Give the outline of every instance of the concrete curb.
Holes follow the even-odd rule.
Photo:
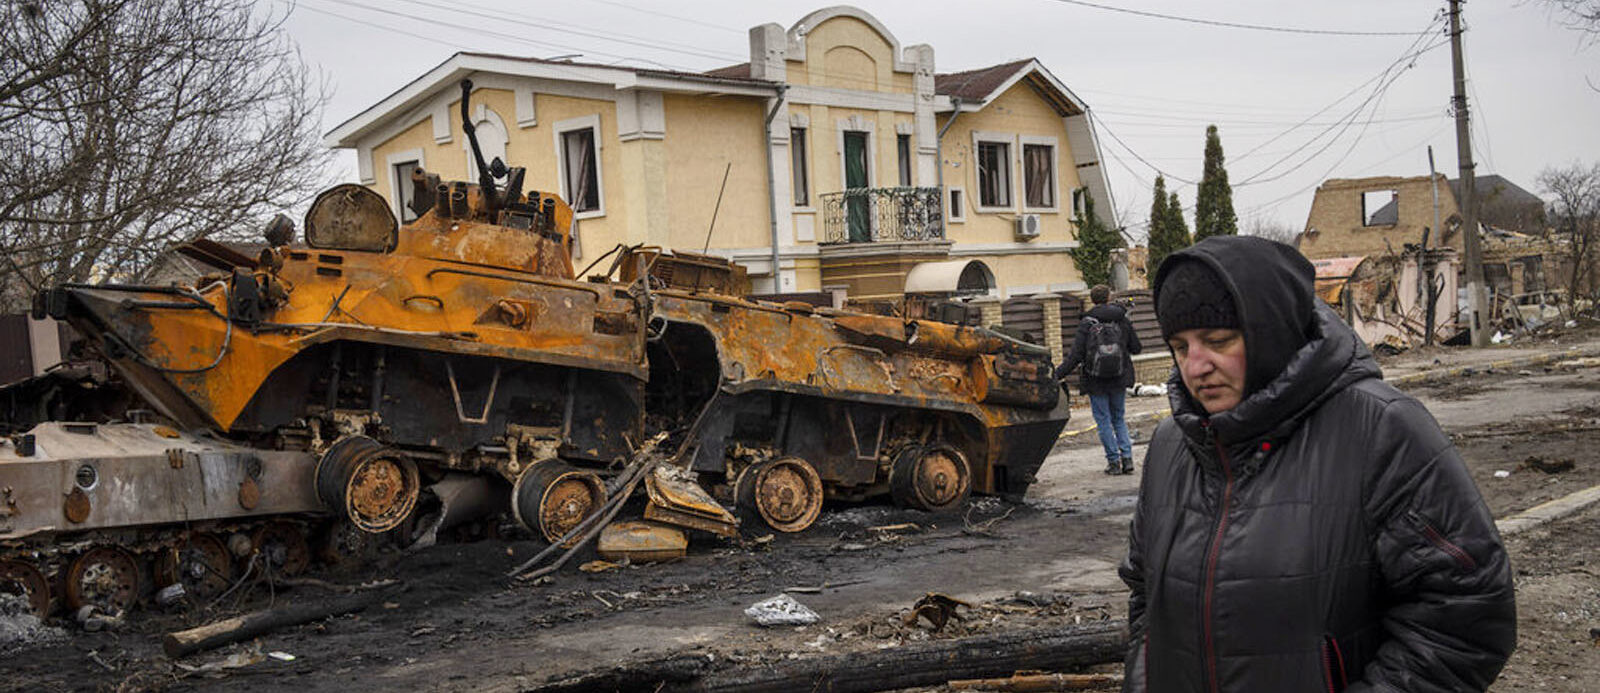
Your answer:
[[[1171,415],[1169,411],[1151,411],[1133,414],[1125,417],[1125,422],[1129,425],[1144,423],[1148,421],[1158,421]],[[1086,428],[1063,432],[1060,437],[1072,437],[1086,433],[1097,431],[1097,425],[1092,424]]]
[[[1502,536],[1514,534],[1563,518],[1583,510],[1600,501],[1600,485],[1575,492],[1564,497],[1552,500],[1496,522],[1497,528]]]
[[[1481,364],[1422,371],[1391,377],[1386,377],[1384,381],[1397,386],[1453,378],[1480,372],[1502,371],[1548,365],[1552,363],[1582,358],[1600,357],[1600,347],[1573,347],[1564,350],[1526,357],[1499,360]],[[1129,425],[1151,421],[1158,421],[1169,416],[1170,411],[1153,411],[1131,415],[1125,418]],[[1060,438],[1073,437],[1098,430],[1093,424],[1085,428],[1062,432]]]
[[[1457,377],[1482,372],[1501,371],[1547,365],[1551,363],[1580,358],[1600,356],[1600,347],[1573,347],[1560,351],[1525,357],[1499,360],[1475,365],[1454,367],[1416,372],[1384,379],[1389,383],[1397,386]]]

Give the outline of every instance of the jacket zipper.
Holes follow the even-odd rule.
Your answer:
[[[1226,482],[1218,520],[1207,559],[1206,582],[1203,606],[1204,610],[1203,619],[1208,688],[1214,693],[1219,691],[1219,686],[1213,628],[1213,613],[1216,570],[1227,521],[1232,489],[1234,482],[1232,471],[1227,454],[1220,442],[1212,436],[1212,440],[1225,476]]]
[[[1324,635],[1322,649],[1324,672],[1328,693],[1337,693],[1348,686],[1342,655],[1336,639],[1330,635]],[[1338,678],[1334,679],[1337,671]]]
[[[1476,563],[1466,551],[1446,538],[1425,519],[1418,513],[1414,511],[1408,511],[1407,516],[1428,540],[1438,548],[1454,559],[1460,569],[1464,571],[1473,571],[1476,567]]]
[[[1150,691],[1149,676],[1149,638],[1148,631],[1143,636],[1143,646],[1141,651],[1141,655],[1143,660],[1142,669],[1142,678],[1143,686],[1141,690]]]

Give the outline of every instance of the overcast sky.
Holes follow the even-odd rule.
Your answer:
[[[1427,146],[1432,144],[1438,169],[1454,179],[1458,166],[1449,102],[1452,90],[1450,52],[1445,31],[1444,3],[1403,0],[1235,0],[1224,2],[1185,0],[993,0],[945,4],[921,0],[858,0],[855,4],[877,17],[903,45],[933,45],[938,72],[955,72],[1027,57],[1037,58],[1093,111],[1120,222],[1141,239],[1157,168],[1191,211],[1201,170],[1205,126],[1219,125],[1242,229],[1260,223],[1302,230],[1316,185],[1327,178],[1427,174]],[[777,3],[742,0],[587,0],[463,3],[415,0],[269,0],[288,13],[287,28],[308,62],[324,73],[331,91],[322,129],[328,131],[460,51],[486,51],[546,58],[580,53],[579,61],[699,71],[748,61],[748,28],[773,21],[786,28],[825,3]],[[1600,161],[1600,46],[1559,23],[1538,0],[1475,0],[1465,4],[1466,58],[1477,174],[1499,174],[1537,194],[1537,174],[1547,166]],[[1197,20],[1184,21],[1095,8],[1094,4]],[[354,180],[354,154],[340,156],[342,180]],[[1221,26],[1232,23],[1297,30],[1293,32]],[[1407,33],[1376,36],[1310,32]]]

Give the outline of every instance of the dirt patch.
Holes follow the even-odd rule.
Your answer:
[[[1498,691],[1542,690],[1572,691],[1591,690],[1600,677],[1600,573],[1595,552],[1596,527],[1600,527],[1600,505],[1578,515],[1508,538],[1507,543],[1516,577],[1519,640],[1517,649],[1491,690]]]
[[[1501,518],[1577,491],[1600,484],[1600,462],[1591,454],[1600,444],[1600,430],[1567,431],[1534,429],[1514,436],[1491,438],[1457,438],[1456,444],[1495,517]],[[1564,471],[1550,471],[1566,468],[1569,461],[1572,465]]]
[[[139,612],[113,632],[83,633],[73,626],[67,642],[35,645],[5,657],[0,690],[158,690],[163,688],[314,693],[368,688],[514,690],[580,671],[669,654],[694,654],[755,664],[796,656],[865,652],[894,644],[1125,616],[1125,592],[1113,570],[1125,551],[1136,477],[1105,477],[1096,436],[1087,433],[1057,446],[1041,475],[1046,478],[1022,505],[977,498],[961,513],[940,517],[879,504],[831,504],[816,527],[799,535],[756,533],[735,541],[694,534],[689,556],[675,562],[585,574],[574,567],[593,557],[582,555],[550,581],[536,584],[508,580],[504,573],[544,547],[540,542],[498,539],[438,546],[411,555],[386,554],[362,574],[322,577],[346,582],[392,577],[406,586],[386,604],[181,661],[191,667],[257,653],[261,660],[208,677],[179,668],[159,653],[160,634],[245,610],[327,599],[331,593],[307,587],[272,592],[262,587],[212,612]],[[1480,374],[1436,411],[1497,518],[1600,483],[1600,406],[1590,388],[1600,377],[1595,369],[1545,372]],[[1581,690],[1600,677],[1600,660],[1588,630],[1599,626],[1593,559],[1600,509],[1509,539],[1518,582],[1520,647],[1495,690]],[[801,628],[758,628],[742,613],[747,605],[786,591],[822,616],[821,623]],[[971,603],[940,632],[904,620],[915,602],[930,591]],[[1438,400],[1446,382],[1413,388]],[[293,662],[265,658],[273,650],[295,655]]]

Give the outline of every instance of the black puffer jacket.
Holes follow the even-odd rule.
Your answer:
[[[1251,376],[1258,361],[1283,363],[1278,375],[1247,386],[1245,399],[1232,409],[1210,416],[1189,397],[1176,370],[1169,384],[1174,418],[1159,425],[1149,449],[1122,577],[1130,587],[1131,638],[1125,691],[1482,691],[1496,676],[1515,645],[1515,608],[1509,563],[1487,508],[1451,444],[1422,405],[1383,381],[1369,352],[1332,310],[1310,298],[1310,278],[1288,256],[1270,257],[1251,244],[1208,243],[1167,258],[1163,270],[1183,255],[1218,268],[1236,298]],[[1280,333],[1303,328],[1293,316],[1300,304],[1310,310],[1302,347]]]
[[[1099,378],[1080,372],[1079,382],[1080,392],[1087,394],[1105,394],[1132,386],[1135,382],[1135,374],[1131,356],[1141,353],[1142,345],[1124,307],[1113,304],[1096,305],[1084,315],[1103,322],[1117,322],[1121,328],[1124,344],[1123,375],[1109,378]],[[1086,356],[1086,343],[1090,321],[1084,320],[1078,324],[1073,342],[1066,359],[1054,372],[1056,381],[1062,381],[1083,363]]]

